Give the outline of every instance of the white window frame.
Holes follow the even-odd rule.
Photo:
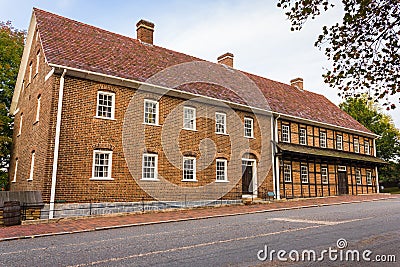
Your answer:
[[[197,181],[196,176],[196,158],[194,157],[183,157],[182,173],[183,177],[182,181],[191,182],[195,182]],[[189,179],[185,178],[185,173],[186,171],[185,166],[185,161],[187,160],[192,160],[193,162],[193,179]]]
[[[299,133],[299,143],[302,145],[307,145],[307,129],[305,128],[300,128]]]
[[[354,138],[353,142],[354,144],[354,151],[355,153],[359,153],[360,151],[359,140],[358,138]]]
[[[32,66],[33,62],[31,61],[29,65],[29,70],[28,79],[28,83],[29,85],[32,81],[32,69],[33,67]]]
[[[345,171],[348,169],[346,168],[348,167],[339,165],[338,167],[338,171]]]
[[[41,100],[41,95],[38,95],[37,102],[37,106],[36,115],[35,122],[38,122],[40,117]]]
[[[35,74],[38,74],[39,73],[39,69],[40,55],[40,49],[37,53],[36,57],[36,61]]]
[[[196,130],[196,108],[192,107],[184,106],[183,109],[183,129],[188,130]],[[187,117],[189,111],[192,112],[192,116],[194,117]]]
[[[372,172],[371,170],[367,170],[366,173],[366,179],[367,185],[372,185]]]
[[[249,138],[254,138],[254,122],[253,118],[247,117],[245,117],[244,120],[244,137]],[[246,127],[246,121],[249,122],[250,122],[250,128],[248,127]],[[250,131],[250,135],[248,135],[246,130],[249,129]]]
[[[32,151],[31,158],[30,172],[29,176],[28,181],[32,181],[34,176],[34,172],[35,158],[35,151]]]
[[[143,123],[149,125],[159,125],[159,102],[155,100],[150,99],[146,99],[145,98],[143,108],[144,106],[143,113]],[[155,115],[155,119],[154,117],[155,122],[151,122],[147,121],[148,117],[147,114],[151,114],[147,112],[146,113],[146,108],[147,104],[155,105],[155,114],[152,115]]]
[[[283,167],[284,182],[292,182],[292,176],[291,165],[289,164],[284,164]]]
[[[15,183],[17,179],[18,162],[19,161],[17,157],[15,161],[15,166],[13,178],[12,183]]]
[[[282,142],[290,143],[290,127],[291,126],[287,125],[282,124]]]
[[[301,183],[303,184],[307,184],[309,181],[308,166],[304,165],[301,165],[300,170],[301,170],[300,175]]]
[[[215,132],[218,134],[226,134],[227,131],[226,126],[226,114],[224,113],[216,112],[215,115]],[[223,129],[223,131],[220,131],[218,125],[222,125]],[[222,124],[220,119],[218,119],[218,116],[221,116],[222,118]]]
[[[322,148],[326,148],[327,146],[327,133],[323,131],[321,131],[320,134],[319,139],[320,137],[320,147]]]
[[[114,120],[115,112],[115,93],[106,91],[98,91],[97,93],[96,110],[96,116],[94,117],[104,119]],[[112,98],[111,115],[110,117],[99,115],[99,105],[100,95],[104,95],[111,96]]]
[[[343,136],[338,134],[337,136],[336,134],[336,149],[339,150],[343,150]]]
[[[216,159],[216,182],[228,182],[227,175],[227,160],[225,159]],[[218,163],[222,163],[223,165],[223,176],[221,180],[220,177],[218,174],[219,169],[218,168]]]
[[[357,186],[358,185],[362,185],[362,180],[361,171],[360,169],[356,169],[355,172],[355,177]]]
[[[321,179],[323,184],[327,184],[329,183],[329,179],[328,168],[326,167],[321,167]]]
[[[23,120],[23,113],[21,113],[20,116],[20,120],[19,124],[18,135],[16,136],[20,136],[22,132]]]
[[[364,151],[366,155],[370,155],[370,145],[369,141],[364,141]]]
[[[141,180],[156,181],[158,181],[158,155],[156,154],[148,153],[144,153],[142,159],[142,176]],[[151,178],[145,177],[145,162],[146,157],[150,157],[154,158],[154,167],[146,167],[147,168],[153,168],[154,170],[154,177]]]
[[[104,150],[96,149],[93,151],[92,170],[92,178],[91,176],[90,180],[114,180],[112,177],[112,159],[113,151],[109,150]],[[96,154],[107,154],[109,155],[108,159],[108,163],[107,168],[108,168],[106,177],[97,177],[95,176],[96,160]]]

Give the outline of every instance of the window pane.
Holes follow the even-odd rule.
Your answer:
[[[147,123],[152,124],[156,124],[157,122],[157,105],[158,103],[154,101],[146,101],[145,99],[144,118],[144,122]]]
[[[111,152],[107,151],[101,152],[100,150],[99,152],[95,152],[94,165],[94,178],[109,178],[111,177],[110,173],[111,165],[111,159],[110,161]]]
[[[253,137],[253,119],[249,118],[245,118],[244,121],[244,133],[245,137]]]

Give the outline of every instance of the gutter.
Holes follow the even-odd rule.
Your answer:
[[[64,78],[67,71],[68,70],[64,69],[60,79],[60,84],[57,111],[56,131],[55,135],[54,154],[53,159],[52,178],[51,183],[50,202],[49,215],[49,219],[53,219],[54,215],[54,208],[57,174],[58,165],[59,147],[61,124],[62,104],[63,98],[64,84],[65,78]]]

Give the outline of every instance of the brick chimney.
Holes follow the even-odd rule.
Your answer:
[[[303,90],[303,79],[301,78],[297,78],[293,79],[289,82],[292,84],[290,85],[293,86],[301,90]]]
[[[153,44],[153,37],[154,27],[154,23],[141,19],[136,25],[137,37],[138,41],[139,40],[142,42],[149,44]]]
[[[233,59],[234,55],[231,53],[226,53],[222,55],[217,58],[217,60],[219,64],[223,64],[232,68],[233,68]]]

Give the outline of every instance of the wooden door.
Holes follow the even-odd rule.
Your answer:
[[[342,171],[338,172],[338,191],[339,195],[343,195],[348,194],[348,186],[347,173],[345,171],[341,172]]]
[[[252,162],[248,161],[244,161],[242,165],[242,194],[253,194],[253,169]]]

